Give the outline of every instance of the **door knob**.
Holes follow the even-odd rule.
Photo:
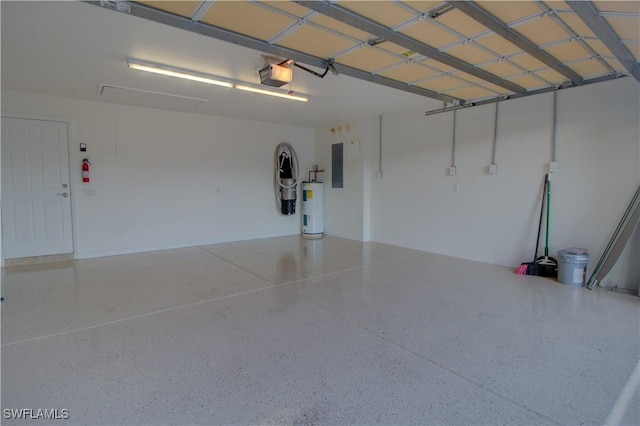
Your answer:
[[[68,197],[68,193],[66,192],[65,192],[61,194],[57,194],[55,195],[66,197]]]
[[[64,188],[67,188],[68,186],[68,184],[64,183],[66,184],[62,184],[63,189]]]

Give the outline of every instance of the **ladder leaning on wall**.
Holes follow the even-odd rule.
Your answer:
[[[609,273],[617,261],[634,231],[640,222],[640,184],[621,219],[621,220],[595,268],[586,286],[588,289],[592,289],[597,284]]]

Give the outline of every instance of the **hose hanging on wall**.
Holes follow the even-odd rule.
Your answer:
[[[294,149],[290,144],[283,142],[276,147],[274,158],[274,190],[276,202],[276,208],[281,215],[291,215],[295,213],[295,205],[297,196],[298,164],[298,159]]]

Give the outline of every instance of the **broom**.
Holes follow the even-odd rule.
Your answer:
[[[545,194],[547,187],[547,178],[545,177],[543,188],[540,214],[539,223],[536,242],[536,246],[534,256],[532,262],[525,262],[516,268],[514,272],[517,275],[538,275],[538,264],[536,259],[538,252],[541,229],[542,221],[545,205]]]
[[[557,260],[549,256],[549,224],[550,214],[549,212],[551,192],[551,182],[549,178],[549,174],[546,174],[546,181],[547,204],[546,217],[546,235],[544,256],[541,256],[536,259],[537,269],[536,275],[544,277],[557,277],[557,267],[558,265]]]

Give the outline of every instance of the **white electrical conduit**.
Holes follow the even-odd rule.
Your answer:
[[[282,188],[289,189],[294,189],[296,188],[299,175],[298,164],[298,157],[293,147],[289,143],[283,142],[276,147],[274,158],[274,180],[273,184],[277,210],[279,214],[285,216],[282,212],[282,203],[281,192]],[[284,151],[289,156],[291,163],[293,184],[287,186],[283,184],[280,178],[281,165],[279,161],[280,156]]]
[[[557,162],[557,152],[556,133],[556,129],[557,125],[556,123],[557,117],[557,91],[553,91],[553,96],[552,121],[552,162]]]
[[[457,111],[455,110],[454,109],[453,113],[452,146],[452,160],[451,164],[450,173],[451,176],[455,175],[456,171],[456,115]]]
[[[380,115],[379,118],[379,158],[378,177],[382,177],[382,125],[382,115]]]
[[[498,107],[499,103],[496,103],[494,119],[493,139],[492,154],[492,160],[491,164],[494,165],[496,164],[496,155],[497,139],[498,117]]]

